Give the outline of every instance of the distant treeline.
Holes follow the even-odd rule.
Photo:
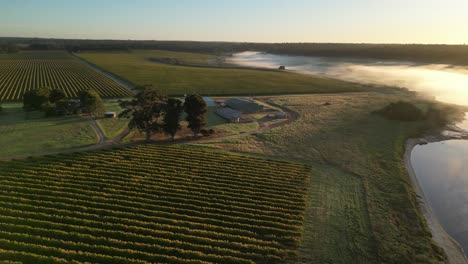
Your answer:
[[[271,44],[263,45],[260,50],[276,54],[300,55],[313,56],[336,57],[369,58],[387,60],[402,60],[426,63],[442,63],[460,65],[468,65],[468,45],[431,45],[409,44],[347,44],[317,43],[289,43],[285,44]]]
[[[460,65],[468,65],[468,45],[431,45],[409,44],[346,44],[324,43],[256,43],[177,41],[131,40],[84,40],[62,39],[20,38],[0,38],[0,45],[19,44],[22,49],[29,49],[33,50],[42,49],[48,50],[61,49],[65,49],[71,52],[96,51],[129,51],[133,49],[157,49],[173,51],[179,51],[216,54],[237,52],[253,50],[278,54],[335,57],[368,58],[387,60],[403,60],[426,63],[442,63]]]
[[[19,49],[16,45],[12,44],[1,44],[0,47],[0,53],[15,53],[19,51]]]

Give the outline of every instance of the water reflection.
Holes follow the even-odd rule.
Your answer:
[[[429,203],[440,222],[451,236],[461,244],[465,252],[468,252],[468,141],[460,140],[452,140],[420,146],[416,146],[413,150],[411,157],[411,161],[422,189]]]
[[[241,65],[255,67],[277,68],[281,65],[285,65],[287,69],[305,73],[321,74],[335,78],[351,81],[373,84],[403,87],[431,96],[440,101],[464,105],[468,105],[468,68],[464,67],[457,67],[446,65],[423,65],[414,63],[393,61],[381,61],[358,59],[328,58],[318,57],[293,56],[277,55],[255,52],[245,52],[235,54],[227,61]]]

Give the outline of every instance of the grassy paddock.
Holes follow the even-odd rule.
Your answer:
[[[412,93],[394,90],[384,90],[385,92],[370,92],[364,93],[274,97],[274,102],[298,112],[301,116],[296,122],[258,135],[204,144],[204,146],[220,148],[227,150],[274,156],[285,159],[303,162],[312,166],[315,172],[311,180],[311,191],[299,259],[302,263],[442,263],[444,258],[440,248],[433,244],[430,233],[419,210],[403,161],[404,142],[409,137],[418,135],[426,124],[422,122],[401,122],[387,120],[370,112],[403,98],[417,101]],[[419,105],[427,105],[424,101],[419,101]],[[328,101],[332,105],[323,105]]]
[[[205,64],[214,57],[209,55],[163,51],[132,51],[134,52],[108,53],[81,53],[75,54],[86,60],[133,83],[142,85],[151,84],[170,95],[181,95],[189,93],[198,93],[206,95],[245,95],[311,93],[322,93],[356,91],[362,91],[360,87],[349,83],[293,73],[237,69],[208,68],[167,65],[150,61],[151,58],[175,58],[183,62]]]
[[[0,145],[2,149],[0,152],[0,157],[23,156],[44,153],[51,151],[56,151],[93,144],[97,142],[97,137],[96,133],[93,129],[89,120],[78,116],[64,117],[45,118],[44,113],[36,111],[29,112],[24,111],[21,104],[10,104],[2,104],[3,109],[0,113]]]

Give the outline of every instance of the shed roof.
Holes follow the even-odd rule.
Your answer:
[[[230,99],[229,99],[225,102],[227,106],[228,106],[233,109],[240,111],[243,113],[252,113],[257,111],[261,111],[263,108],[262,106],[253,101],[245,99],[234,98]]]
[[[234,120],[235,119],[241,118],[242,114],[240,111],[237,111],[230,108],[220,108],[216,110],[215,109],[215,113],[224,118],[230,121]]]

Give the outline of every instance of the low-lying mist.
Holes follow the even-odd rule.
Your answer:
[[[401,87],[416,91],[441,101],[451,103],[463,105],[468,105],[468,68],[462,67],[455,67],[447,65],[423,64],[419,64],[408,62],[367,60],[363,59],[351,59],[297,56],[276,55],[257,52],[245,52],[234,54],[227,62],[252,67],[277,68],[283,65],[289,70],[309,74],[318,74],[330,77],[344,80],[369,84]]]

